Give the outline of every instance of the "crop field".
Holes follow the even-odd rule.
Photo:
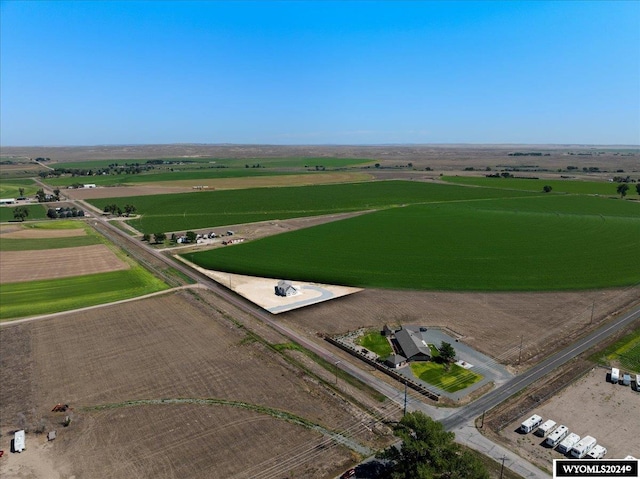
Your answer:
[[[77,236],[54,238],[30,238],[26,239],[10,238],[5,237],[5,235],[0,235],[0,251],[16,251],[45,250],[63,248],[71,248],[99,244],[100,240],[93,236]]]
[[[16,198],[20,196],[20,188],[24,188],[24,196],[30,196],[35,194],[38,189],[34,181],[30,179],[3,179],[0,185],[0,198]]]
[[[281,219],[384,208],[408,204],[494,198],[527,196],[533,193],[490,189],[471,188],[449,185],[402,181],[375,182],[278,188],[260,188],[232,191],[207,191],[170,195],[156,195],[140,197],[108,198],[90,200],[91,204],[101,209],[111,203],[125,204],[130,203],[135,205],[141,217],[128,222],[138,230],[147,233],[176,231]]]
[[[25,414],[28,425],[42,421],[58,430],[55,464],[69,475],[88,477],[230,478],[245,479],[296,477],[320,478],[333,477],[359,457],[352,447],[377,448],[390,440],[370,431],[372,416],[344,401],[339,395],[285,360],[285,355],[256,341],[248,341],[246,329],[237,326],[225,313],[209,306],[208,301],[218,301],[205,292],[184,291],[29,323],[4,326],[0,331],[7,349],[2,356],[3,386],[0,390],[0,427],[5,431],[15,426],[20,414]],[[67,428],[55,427],[62,419],[50,410],[60,400],[73,406],[71,425]],[[330,434],[341,434],[347,446],[336,444]]]
[[[640,204],[592,197],[553,196],[549,197],[439,203],[394,208],[221,249],[185,254],[185,258],[207,269],[257,276],[290,278],[294,280],[363,287],[444,290],[514,291],[587,289],[631,285],[640,281],[637,265],[640,261]]]
[[[577,181],[557,179],[508,178],[497,178],[462,176],[445,176],[440,179],[452,183],[497,188],[542,192],[545,185],[552,186],[552,192],[564,193],[617,196],[617,186],[620,184],[606,181]],[[628,197],[638,197],[634,184],[630,184],[627,194]]]
[[[455,364],[451,364],[447,370],[443,364],[433,362],[411,362],[410,367],[414,375],[425,382],[451,393],[464,389],[481,380],[482,376]]]
[[[46,211],[44,206],[39,204],[35,205],[28,205],[22,206],[28,210],[29,214],[26,220],[31,220],[46,219]],[[0,222],[10,222],[15,221],[14,216],[14,211],[16,207],[2,206],[0,209]]]
[[[606,349],[595,358],[602,364],[609,366],[619,367],[626,370],[636,373],[640,373],[640,329],[632,334],[618,341]]]

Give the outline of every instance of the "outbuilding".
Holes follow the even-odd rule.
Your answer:
[[[385,361],[385,365],[395,369],[401,368],[407,364],[407,360],[404,356],[397,354],[391,354]]]

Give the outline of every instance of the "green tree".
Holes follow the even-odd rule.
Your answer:
[[[53,192],[55,197],[55,201],[59,201],[60,197],[60,190],[61,189],[57,188],[53,190]]]
[[[543,187],[543,191],[546,193],[550,192],[551,190],[552,192],[552,187],[548,185],[546,185]]]
[[[442,358],[443,362],[448,363],[452,362],[455,358],[456,352],[452,345],[448,342],[442,341],[441,345],[439,349],[440,357]]]
[[[136,210],[137,210],[135,206],[130,204],[126,204],[128,205],[125,205],[124,210],[125,214],[127,217],[136,212]]]
[[[150,240],[150,234],[146,233],[144,233],[142,239],[143,242],[149,242]]]
[[[394,429],[396,435],[402,440],[402,444],[399,448],[392,446],[379,454],[379,458],[390,460],[392,464],[383,477],[390,479],[433,479],[437,478],[460,479],[489,479],[488,472],[475,456],[461,449],[459,445],[454,442],[455,437],[453,433],[445,431],[441,423],[435,421],[418,411],[406,415]]]
[[[21,206],[14,208],[13,215],[15,220],[23,222],[29,215],[29,210],[25,207]]]
[[[23,187],[19,187],[19,195],[20,197],[24,197],[24,191],[25,191]]]
[[[191,231],[187,231],[185,235],[186,235],[187,241],[190,243],[192,243],[196,241],[197,235],[195,232]]]
[[[640,195],[640,182],[638,183],[637,183],[635,187],[638,195]]]
[[[622,198],[626,195],[629,188],[628,184],[624,183],[622,183],[618,185],[617,189],[617,193],[620,194],[621,198]]]
[[[58,214],[56,210],[52,208],[49,208],[47,212],[47,217],[51,219],[56,219],[58,218]]]
[[[45,202],[46,200],[46,194],[45,194],[43,189],[39,189],[36,193],[36,197],[39,203],[40,202]]]
[[[154,241],[157,245],[159,243],[163,243],[166,239],[166,234],[164,233],[154,233]]]

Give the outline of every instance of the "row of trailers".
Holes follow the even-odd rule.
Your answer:
[[[563,425],[558,426],[555,421],[550,419],[544,422],[541,416],[535,414],[522,423],[520,427],[521,432],[526,434],[532,432],[536,435],[542,437],[546,437],[545,444],[552,448],[556,448],[557,451],[572,458],[583,459],[581,458],[601,459],[608,453],[606,448],[598,444],[596,439],[591,436],[586,436],[581,438],[578,434],[570,432],[567,426]]]

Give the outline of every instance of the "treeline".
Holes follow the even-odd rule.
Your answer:
[[[86,216],[84,210],[73,207],[65,207],[63,208],[49,208],[47,212],[47,217],[51,219],[67,218],[80,217]]]
[[[120,208],[117,204],[113,203],[113,204],[106,205],[103,209],[103,213],[112,214],[118,216],[129,216],[137,211],[137,209],[134,205],[128,204],[124,205],[124,209]]]

